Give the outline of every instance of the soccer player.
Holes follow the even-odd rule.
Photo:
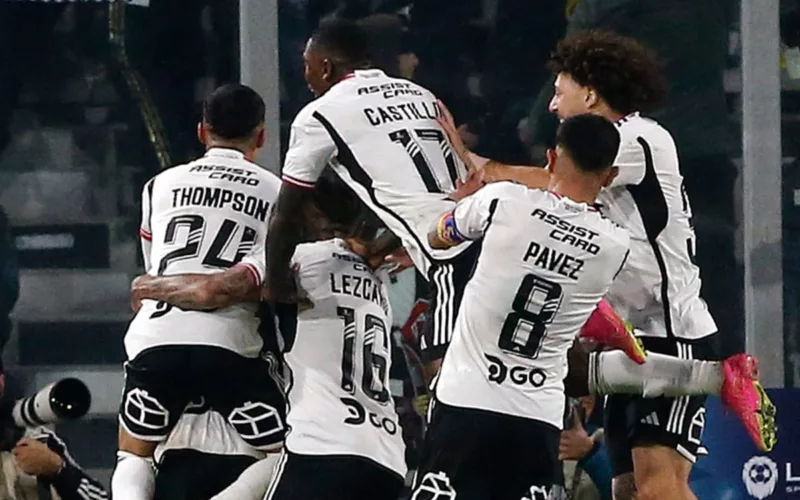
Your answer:
[[[271,293],[280,298],[292,295],[289,262],[301,237],[302,222],[297,216],[310,201],[315,183],[327,164],[391,230],[373,246],[377,252],[402,242],[416,266],[432,283],[432,325],[422,342],[423,351],[430,360],[441,357],[439,351],[449,338],[462,292],[470,273],[479,245],[463,244],[446,250],[430,248],[425,235],[437,215],[453,207],[457,183],[465,179],[467,173],[462,162],[452,151],[449,141],[436,120],[441,113],[434,94],[411,81],[389,77],[378,69],[369,69],[367,37],[358,25],[346,20],[333,19],[322,22],[308,42],[304,55],[306,81],[317,98],[298,113],[292,125],[290,142],[282,173],[283,183],[268,243],[267,281]],[[391,238],[393,232],[401,241]]]
[[[371,229],[362,223],[365,208],[348,187],[332,175],[322,178],[315,189],[307,218],[315,223],[312,229],[317,235],[336,234],[342,237],[298,245],[292,260],[293,272],[303,299],[299,305],[296,332],[285,335],[284,357],[291,373],[288,396],[290,410],[287,419],[290,430],[267,498],[284,500],[301,499],[398,498],[402,490],[406,471],[403,440],[389,385],[391,365],[391,313],[384,284],[366,263],[364,238],[371,235]],[[247,269],[233,268],[214,277],[194,274],[145,279],[139,294],[190,308],[230,305],[260,291],[257,283],[234,292],[228,283],[244,282]]]
[[[205,311],[188,311],[156,300],[144,300],[125,336],[125,386],[120,407],[119,451],[117,464],[111,481],[114,500],[149,500],[153,496],[154,480],[152,458],[155,447],[168,436],[188,404],[201,396],[212,409],[222,414],[248,444],[264,451],[281,446],[285,432],[285,403],[279,385],[271,380],[269,366],[260,356],[264,342],[258,333],[258,293],[253,301]],[[205,101],[198,136],[208,149],[205,155],[194,162],[166,169],[144,186],[141,234],[145,267],[149,275],[159,276],[190,272],[213,274],[235,266],[247,270],[247,281],[259,286],[265,273],[263,251],[270,216],[279,188],[279,179],[250,161],[264,142],[264,102],[254,90],[240,85],[226,85],[213,92]]]
[[[701,281],[694,259],[694,236],[691,207],[683,186],[675,144],[667,130],[639,114],[658,106],[666,86],[654,54],[634,40],[607,32],[591,31],[572,35],[559,43],[549,64],[557,76],[550,108],[562,121],[582,112],[601,116],[615,124],[622,138],[614,165],[618,175],[597,197],[602,213],[631,232],[631,255],[606,296],[616,311],[632,323],[649,351],[691,359],[717,359],[712,347],[717,327],[700,295]],[[614,491],[616,500],[638,499],[694,499],[687,480],[699,448],[705,420],[704,396],[648,398],[621,395],[609,397],[606,408],[606,436],[615,471]],[[770,450],[775,442],[775,408],[757,381],[757,363],[751,356],[740,356],[729,361],[728,368],[750,376],[751,387],[729,395],[727,403],[734,406],[750,435],[761,450]],[[467,152],[450,123],[444,125],[458,153],[475,167],[481,167],[485,181],[514,180],[535,188],[549,185],[551,173],[544,169],[503,165]]]
[[[598,116],[580,115],[565,121],[559,128],[556,151],[550,151],[548,168],[553,174],[547,190],[534,190],[512,183],[495,183],[462,200],[454,209],[445,213],[429,236],[430,246],[443,248],[471,240],[483,239],[474,274],[468,283],[451,342],[435,384],[435,397],[412,499],[432,498],[435,493],[459,499],[545,500],[554,482],[558,459],[558,446],[565,408],[564,380],[567,369],[567,352],[628,257],[629,235],[626,231],[601,215],[594,206],[597,194],[613,180],[612,164],[621,139],[613,124]]]

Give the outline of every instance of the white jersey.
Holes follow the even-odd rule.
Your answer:
[[[299,313],[295,338],[287,343],[285,359],[292,377],[288,393],[289,409],[287,420],[289,428],[285,443],[286,449],[294,453],[312,455],[353,455],[366,458],[402,476],[406,473],[402,433],[390,391],[389,379],[391,364],[391,312],[383,282],[365,265],[363,259],[350,251],[343,240],[334,239],[320,242],[298,245],[292,261],[299,287],[312,301],[314,307]]]
[[[482,248],[473,277],[467,284],[451,342],[443,362],[435,390],[437,400],[452,406],[479,409],[541,421],[561,429],[565,408],[564,379],[567,369],[567,351],[605,293],[627,256],[630,239],[626,231],[604,217],[594,208],[543,190],[532,190],[517,184],[504,182],[489,185],[459,203],[454,212],[455,227],[462,236],[471,239],[483,238]]]
[[[279,179],[261,167],[246,160],[242,153],[229,149],[213,148],[198,160],[163,171],[146,184],[143,193],[143,217],[140,231],[146,268],[150,275],[168,275],[194,273],[217,273],[238,264],[247,266],[260,285],[265,274],[265,246],[269,217],[280,188]],[[146,300],[131,323],[124,339],[128,359],[133,359],[141,350],[160,345],[208,345],[221,347],[249,357],[258,356],[263,343],[258,333],[257,304],[238,304],[211,312],[185,311],[151,300]]]
[[[292,125],[290,143],[282,173],[284,181],[301,187],[312,187],[328,164],[402,241],[418,269],[426,274],[431,258],[447,258],[461,253],[466,245],[444,251],[430,249],[427,240],[427,233],[433,217],[452,208],[455,202],[446,199],[447,194],[453,191],[457,180],[465,178],[466,170],[461,160],[453,152],[447,136],[434,119],[442,113],[433,94],[411,81],[389,77],[379,70],[356,71],[299,112]]]
[[[619,314],[630,321],[642,336],[698,339],[716,332],[716,325],[700,295],[701,281],[698,268],[694,262],[695,240],[690,202],[687,197],[679,167],[675,143],[669,133],[656,122],[634,113],[616,122],[622,139],[615,165],[620,170],[612,185],[602,193],[598,200],[605,215],[628,230],[631,235],[631,253],[626,266],[612,285],[608,298]]]
[[[170,450],[194,450],[209,454],[250,456],[257,459],[265,458],[265,453],[255,449],[242,440],[239,434],[227,421],[222,414],[206,408],[195,409],[190,406],[184,413],[166,440],[157,446],[154,456],[158,464],[162,461],[164,453]]]

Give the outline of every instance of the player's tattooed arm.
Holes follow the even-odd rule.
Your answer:
[[[457,230],[454,214],[452,211],[446,213],[439,218],[435,228],[430,231],[428,235],[428,241],[431,247],[435,249],[446,249],[458,245],[468,239]]]
[[[547,169],[533,166],[509,165],[477,155],[469,150],[464,143],[456,127],[455,122],[451,114],[440,100],[438,104],[442,112],[442,116],[436,119],[446,134],[453,150],[459,157],[465,165],[470,174],[470,178],[475,174],[482,183],[509,181],[520,183],[534,189],[547,189],[549,182],[549,173]]]
[[[238,302],[259,301],[261,292],[260,287],[251,270],[244,266],[235,266],[225,272],[216,274],[192,274],[168,276],[155,276],[144,275],[135,279],[132,284],[132,308],[137,311],[143,299],[159,300],[185,310],[205,310],[226,307]]]
[[[302,242],[306,223],[304,213],[304,207],[311,203],[312,189],[299,187],[285,182],[281,189],[271,223],[267,239],[267,277],[266,282],[272,299],[280,302],[293,301],[296,294],[296,289],[290,264],[291,259],[298,244]]]

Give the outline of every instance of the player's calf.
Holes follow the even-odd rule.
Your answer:
[[[111,480],[111,495],[116,500],[152,500],[155,489],[155,471],[153,457],[156,444],[131,437],[124,428],[120,427],[119,434],[119,450],[117,454],[117,462]]]

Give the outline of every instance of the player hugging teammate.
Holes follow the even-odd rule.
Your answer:
[[[739,417],[762,450],[774,445],[774,409],[757,381],[755,360],[743,354],[718,362],[706,348],[715,326],[699,296],[699,276],[690,256],[694,235],[671,136],[663,128],[637,114],[657,98],[660,80],[647,50],[625,38],[591,32],[561,41],[552,62],[558,76],[552,108],[562,120],[546,169],[503,165],[472,155],[460,142],[444,107],[426,88],[369,67],[366,36],[355,23],[328,19],[311,36],[304,55],[307,82],[317,97],[295,117],[279,193],[276,179],[247,160],[263,143],[263,103],[247,87],[225,86],[208,99],[200,134],[210,151],[201,160],[165,171],[146,185],[142,232],[148,275],[134,282],[134,301],[139,309],[127,335],[126,389],[121,407],[120,457],[112,485],[116,500],[159,497],[151,456],[159,443],[176,465],[158,469],[191,492],[183,498],[354,499],[397,499],[406,473],[402,437],[389,383],[392,320],[381,269],[385,256],[402,246],[432,285],[432,314],[421,345],[431,375],[437,374],[423,455],[413,490],[413,499],[545,500],[554,485],[558,442],[567,395],[610,394],[608,432],[622,499],[635,471],[640,498],[693,498],[684,483],[701,441],[704,395],[717,393]],[[589,354],[573,344],[580,333],[620,350]],[[224,484],[192,475],[226,469]],[[614,309],[632,324],[651,352],[648,356]],[[366,222],[368,210],[388,229],[380,234]],[[628,82],[602,76],[615,70],[630,77]],[[261,325],[253,319],[258,302],[263,300]]]

